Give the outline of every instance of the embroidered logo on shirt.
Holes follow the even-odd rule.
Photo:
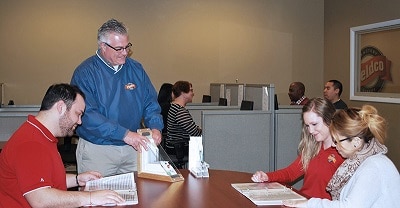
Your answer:
[[[44,182],[44,179],[42,178],[41,177],[40,182]]]
[[[129,83],[125,85],[125,89],[128,90],[134,90],[136,87],[136,85],[132,83]]]
[[[336,159],[334,154],[330,154],[328,157],[328,162],[331,163],[336,163]]]

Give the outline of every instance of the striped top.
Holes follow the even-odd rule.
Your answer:
[[[201,128],[195,124],[192,117],[189,112],[186,108],[180,105],[172,102],[168,113],[167,124],[167,133],[166,146],[171,148],[174,147],[168,143],[171,141],[176,141],[183,140],[188,142],[191,136],[201,136],[202,132]]]

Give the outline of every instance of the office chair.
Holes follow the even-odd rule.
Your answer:
[[[211,96],[209,95],[204,95],[203,94],[202,103],[210,103],[211,101]]]
[[[175,165],[178,169],[181,169],[186,168],[186,164],[188,161],[188,156],[186,156],[185,154],[185,142],[183,141],[178,141],[180,142],[175,142],[174,145],[176,160],[177,161],[173,161]],[[185,159],[185,155],[186,157]]]
[[[227,99],[225,98],[219,98],[219,101],[218,106],[227,106]]]
[[[240,110],[253,110],[254,102],[252,101],[242,100],[240,108]]]
[[[72,143],[72,137],[65,137],[64,139],[64,143],[58,145],[58,149],[61,156],[63,162],[65,163],[69,163],[76,164],[76,156],[75,152],[76,152],[77,145]]]
[[[169,143],[175,148],[172,148],[166,149],[166,152],[171,160],[178,169],[182,169],[187,168],[186,165],[188,162],[188,153],[186,149],[185,151],[185,141],[174,141]]]
[[[73,136],[71,137],[65,137],[64,140],[63,144],[59,144],[57,145],[60,155],[65,167],[66,167],[66,172],[75,173],[76,173],[76,168],[77,164],[76,155],[77,144],[72,143],[72,138],[77,136]]]

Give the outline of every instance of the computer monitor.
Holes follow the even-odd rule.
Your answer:
[[[221,106],[227,106],[227,99],[225,98],[219,98],[219,101],[218,105]]]
[[[211,96],[209,95],[204,95],[203,94],[202,103],[210,103],[211,101]]]
[[[240,110],[253,110],[254,102],[252,101],[242,100],[240,108]]]

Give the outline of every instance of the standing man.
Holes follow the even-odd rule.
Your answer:
[[[161,132],[163,125],[160,106],[157,101],[157,93],[144,69],[140,63],[128,57],[131,47],[127,30],[123,23],[111,18],[98,29],[98,49],[95,55],[87,59],[76,68],[70,83],[79,87],[86,94],[86,111],[82,118],[83,124],[77,129],[77,133],[80,137],[76,153],[77,157],[78,173],[84,172],[88,170],[97,170],[105,176],[137,171],[137,151],[141,151],[141,145],[147,150],[146,143],[150,141],[136,132],[141,126],[142,121],[146,128],[151,128],[153,138],[158,145],[161,141]]]
[[[309,100],[305,95],[305,87],[303,83],[301,82],[294,82],[290,84],[289,89],[288,95],[291,101],[290,105],[305,105]]]
[[[330,80],[325,84],[323,93],[325,98],[333,103],[333,104],[336,109],[346,109],[348,108],[346,104],[343,100],[340,99],[340,95],[341,97],[343,87],[341,82],[337,80]]]
[[[21,125],[11,137],[6,144],[0,155],[0,207],[79,207],[89,205],[103,205],[107,203],[117,204],[124,201],[116,192],[108,190],[91,192],[77,191],[67,191],[67,188],[85,185],[87,181],[100,178],[101,174],[93,171],[82,173],[78,175],[65,173],[65,169],[60,155],[57,148],[58,137],[72,136],[75,128],[81,124],[81,117],[85,108],[84,94],[76,87],[65,84],[57,84],[49,87],[43,99],[38,116],[29,115],[27,121]]]

